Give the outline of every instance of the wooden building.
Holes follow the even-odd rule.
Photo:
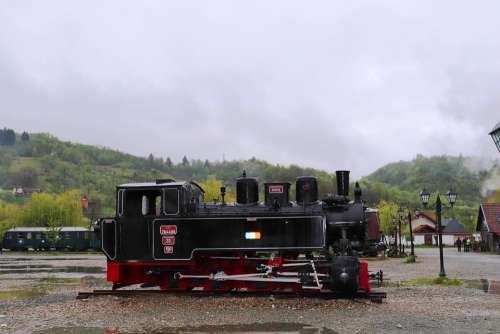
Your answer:
[[[498,251],[500,242],[500,203],[485,203],[480,205],[478,215],[477,221],[476,230],[480,232],[482,240],[484,240],[486,244],[486,251]]]
[[[414,237],[414,243],[418,245],[437,245],[437,240],[438,236],[437,229],[437,219],[435,213],[426,211],[428,212],[423,212],[417,217],[416,215],[412,220],[412,230]],[[442,225],[443,229],[442,234],[443,245],[448,246],[453,246],[457,239],[469,238],[473,236],[472,232],[467,232],[464,226],[454,219],[442,219]]]

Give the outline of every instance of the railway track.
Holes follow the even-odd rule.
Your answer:
[[[305,292],[297,293],[281,291],[265,292],[249,292],[243,291],[221,292],[207,292],[201,291],[179,292],[167,292],[160,290],[95,290],[91,291],[79,292],[76,299],[87,299],[91,297],[106,296],[121,296],[126,297],[142,295],[153,295],[166,294],[180,296],[208,297],[213,296],[228,296],[251,297],[260,296],[258,297],[275,296],[293,298],[299,297],[320,298],[327,299],[346,298],[346,296],[341,294],[327,291],[315,292]],[[360,299],[368,299],[372,302],[377,303],[381,303],[386,297],[386,292],[372,292],[368,293],[360,292],[349,298]]]

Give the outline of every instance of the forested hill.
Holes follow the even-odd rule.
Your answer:
[[[0,186],[3,190],[0,194],[0,201],[22,204],[26,203],[26,198],[12,196],[12,188],[18,186],[33,188],[41,188],[44,193],[60,194],[68,190],[76,189],[81,195],[88,195],[95,215],[111,214],[114,206],[113,199],[115,186],[119,183],[145,181],[169,177],[185,180],[194,180],[207,184],[215,184],[212,180],[220,180],[219,184],[224,184],[233,190],[235,180],[245,169],[250,176],[257,176],[261,182],[280,180],[293,182],[296,177],[302,175],[312,175],[318,177],[321,195],[334,191],[335,177],[332,173],[294,165],[288,166],[275,165],[254,158],[243,161],[216,161],[192,160],[185,156],[181,162],[172,162],[165,151],[163,158],[150,155],[147,159],[105,148],[62,141],[48,134],[15,134],[12,130],[0,130]],[[488,175],[489,171],[473,172],[466,167],[467,158],[445,156],[428,158],[419,156],[413,161],[393,163],[379,169],[370,175],[362,179],[363,191],[369,205],[375,206],[382,200],[418,206],[418,192],[424,187],[431,191],[446,192],[451,184],[459,195],[460,205],[465,205],[469,216],[482,199],[480,192],[482,182]],[[212,191],[207,199],[217,195]]]
[[[204,182],[216,180],[228,186],[229,194],[233,189],[236,178],[245,170],[249,176],[258,176],[261,182],[275,180],[292,181],[299,175],[313,175],[318,177],[322,193],[332,192],[335,176],[327,172],[309,168],[305,168],[294,165],[288,166],[273,165],[264,161],[253,158],[245,161],[222,161],[192,160],[187,157],[176,163],[168,157],[168,152],[162,157],[154,157],[151,153],[147,159],[105,148],[62,141],[48,134],[18,134],[14,142],[11,137],[8,143],[2,142],[0,132],[0,188],[4,189],[0,196],[5,202],[17,202],[22,205],[27,199],[12,196],[13,187],[41,188],[43,192],[59,194],[71,189],[75,189],[88,196],[98,215],[111,213],[114,207],[113,198],[115,186],[119,183],[149,181],[160,178],[171,178]]]
[[[500,169],[495,165],[487,169],[476,168],[481,163],[475,158],[444,156],[425,157],[419,154],[413,161],[403,161],[386,165],[361,180],[365,193],[365,198],[369,203],[376,204],[385,218],[381,217],[385,225],[390,225],[390,218],[396,216],[399,205],[415,209],[422,208],[420,201],[419,194],[424,188],[432,194],[431,202],[435,202],[435,195],[437,191],[443,195],[451,188],[458,194],[457,203],[452,210],[448,209],[444,211],[445,218],[455,217],[470,231],[474,231],[478,207],[481,202],[488,200],[482,196],[482,186],[484,182],[500,175]],[[489,200],[497,201],[499,193],[491,195]],[[443,201],[447,206],[448,202],[445,195]],[[385,226],[386,231],[390,228]]]
[[[419,199],[416,195],[424,188],[431,192],[438,191],[444,195],[451,187],[459,194],[459,198],[468,203],[477,203],[481,198],[481,186],[485,179],[489,178],[494,169],[480,170],[473,171],[470,166],[477,165],[472,158],[445,156],[425,157],[419,154],[413,161],[403,161],[389,164],[377,170],[368,176],[364,178],[365,183],[370,183],[374,188],[378,184],[388,187],[393,187],[402,192],[415,194],[412,200]],[[393,194],[397,197],[403,194]],[[408,197],[407,201],[412,199]]]

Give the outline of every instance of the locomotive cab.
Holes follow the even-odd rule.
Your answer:
[[[101,233],[103,251],[109,258],[115,260],[132,261],[151,260],[153,247],[151,242],[153,222],[158,219],[168,217],[174,217],[195,213],[203,199],[204,192],[200,186],[193,182],[188,182],[158,181],[154,183],[142,183],[124,184],[117,187],[116,198],[116,214],[115,218],[101,219],[97,230]]]

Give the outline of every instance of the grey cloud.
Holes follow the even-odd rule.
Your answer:
[[[500,119],[499,104],[500,76],[499,3],[495,1],[470,2],[450,1],[441,2],[361,1],[344,3],[323,1],[306,4],[298,1],[256,2],[248,3],[228,1],[201,2],[67,2],[61,1],[4,3],[0,5],[0,122],[20,130],[51,132],[65,139],[107,146],[144,156],[149,153],[178,160],[185,154],[192,158],[241,159],[254,156],[278,163],[292,163],[326,169],[349,168],[359,177],[390,161],[413,158],[417,154],[470,154],[497,157],[487,131]]]

